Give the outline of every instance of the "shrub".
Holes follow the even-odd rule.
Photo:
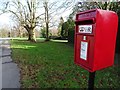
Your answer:
[[[74,36],[75,30],[71,29],[69,29],[68,32],[68,42],[74,44]]]

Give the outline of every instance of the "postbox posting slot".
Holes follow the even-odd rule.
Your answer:
[[[95,18],[92,18],[88,19],[83,19],[85,20],[81,19],[76,21],[76,24],[80,25],[93,24],[95,23]]]
[[[94,35],[94,28],[96,24],[96,22],[95,18],[85,18],[87,19],[82,19],[76,20],[76,26],[77,24],[76,29],[77,29],[76,34],[83,34],[86,35],[84,34],[89,35]]]

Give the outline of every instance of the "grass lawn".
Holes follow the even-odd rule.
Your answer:
[[[40,38],[38,43],[33,43],[23,40],[17,40],[17,39],[11,41],[12,55],[13,60],[17,63],[20,69],[21,77],[21,87],[24,88],[87,88],[88,74],[89,74],[88,71],[85,70],[78,66],[74,64],[74,47],[65,42],[52,41],[46,42],[42,42],[45,40]],[[117,71],[118,69],[117,65],[103,70],[99,71],[96,72],[95,87],[98,88],[120,88],[120,82]]]

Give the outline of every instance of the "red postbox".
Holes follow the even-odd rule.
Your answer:
[[[76,25],[75,29],[75,33],[74,54],[74,62],[78,65],[84,68],[90,72],[93,72],[97,70],[100,70],[107,67],[112,66],[114,62],[114,58],[115,48],[116,38],[118,23],[118,18],[116,13],[112,11],[103,10],[97,9],[93,9],[95,10],[84,11],[86,12],[81,12],[76,15],[76,22],[75,20]]]

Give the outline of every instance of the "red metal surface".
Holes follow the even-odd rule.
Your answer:
[[[118,23],[118,19],[117,15],[113,11],[109,11],[97,9],[93,9],[95,10],[91,10],[79,13],[76,16],[76,20],[75,35],[74,52],[74,62],[78,65],[82,67],[91,72],[93,72],[97,70],[100,70],[107,67],[112,66],[114,62],[114,58],[115,48],[116,38]],[[87,56],[87,60],[82,60],[84,59],[80,58],[81,45],[81,41],[86,42],[88,43]],[[92,33],[80,33],[79,30],[79,26],[81,25],[92,25],[93,29],[92,28]],[[86,40],[83,40],[83,36],[86,36]]]

